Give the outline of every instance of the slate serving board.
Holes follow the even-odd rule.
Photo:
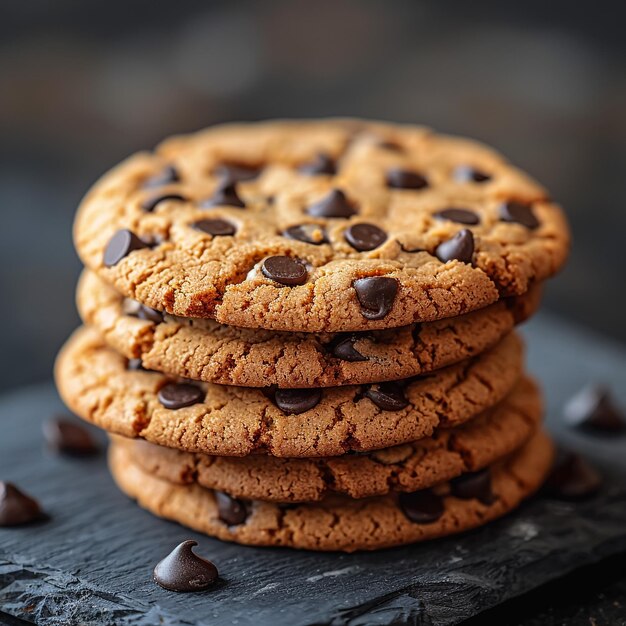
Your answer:
[[[49,521],[24,528],[0,529],[0,612],[0,623],[16,624],[126,626],[205,626],[218,624],[290,626],[441,625],[456,624],[506,600],[598,559],[626,550],[626,438],[594,438],[564,429],[560,421],[560,407],[575,391],[590,380],[610,383],[620,401],[626,405],[626,351],[558,320],[542,315],[527,325],[530,370],[543,380],[548,400],[550,428],[561,442],[582,450],[602,466],[609,477],[605,490],[593,500],[578,505],[537,497],[515,513],[483,529],[430,543],[372,553],[320,554],[279,549],[256,549],[218,542],[149,515],[117,491],[108,474],[103,456],[89,461],[57,458],[43,449],[40,423],[62,408],[51,384],[32,387],[4,397],[0,402],[0,479],[14,481],[41,501],[51,517]],[[199,543],[198,552],[216,562],[224,582],[215,590],[198,594],[176,594],[157,587],[150,578],[153,565],[182,540],[194,537]]]

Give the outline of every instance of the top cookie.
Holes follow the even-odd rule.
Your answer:
[[[547,278],[561,267],[568,253],[569,233],[561,208],[549,201],[546,191],[489,149],[473,142],[437,135],[423,128],[344,120],[310,122],[278,122],[223,126],[165,142],[153,153],[138,153],[104,176],[83,200],[75,225],[75,242],[83,262],[127,296],[153,308],[188,317],[209,317],[230,325],[302,332],[335,332],[380,329],[450,317],[483,307],[503,296],[524,294],[532,283]]]

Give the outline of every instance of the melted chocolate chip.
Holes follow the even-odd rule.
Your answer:
[[[113,267],[131,252],[150,247],[130,230],[123,229],[116,232],[112,237],[106,247],[103,256],[104,265],[108,267]]]
[[[398,411],[404,409],[409,403],[404,394],[402,387],[396,382],[385,382],[369,388],[366,390],[364,395],[380,408],[386,411]]]
[[[398,497],[398,503],[404,514],[410,521],[420,524],[428,524],[436,522],[444,514],[444,504],[442,498],[433,493],[431,490],[424,490],[411,493],[400,493]]]
[[[451,494],[461,499],[476,499],[486,505],[492,504],[495,500],[491,485],[491,473],[489,467],[476,472],[464,474],[450,481]]]
[[[140,319],[153,322],[154,323],[162,323],[164,320],[164,315],[162,312],[142,304],[139,304],[136,311],[135,310],[134,316]]]
[[[472,232],[468,229],[464,229],[459,232],[453,237],[441,243],[435,250],[435,254],[439,260],[445,263],[451,260],[458,260],[465,263],[471,263],[473,258],[474,248],[474,240]]]
[[[143,201],[141,208],[146,212],[153,212],[157,205],[165,201],[186,201],[185,197],[179,194],[173,193],[168,194],[163,194],[150,197]]]
[[[88,456],[97,454],[99,451],[99,447],[89,430],[77,422],[60,417],[48,421],[44,424],[43,429],[44,437],[49,447],[57,452],[72,456]]]
[[[536,229],[540,224],[533,212],[532,207],[529,205],[514,201],[510,201],[500,205],[499,211],[500,219],[505,222],[518,223],[529,229]]]
[[[232,206],[238,208],[245,208],[245,204],[236,191],[236,183],[229,180],[226,180],[221,183],[210,198],[204,200],[199,204],[203,208],[210,208],[216,206]]]
[[[204,219],[193,223],[193,228],[211,235],[214,237],[221,236],[232,236],[236,234],[236,227],[231,223],[222,219],[217,218],[213,219]]]
[[[387,240],[387,234],[380,228],[372,224],[365,223],[361,223],[350,226],[346,231],[344,235],[347,242],[358,251],[370,251],[382,245]]]
[[[310,410],[319,404],[322,398],[322,389],[308,388],[306,389],[277,389],[274,396],[274,401],[278,408],[286,414],[300,414]]]
[[[7,527],[25,524],[41,519],[43,515],[40,507],[38,503],[15,486],[14,484],[6,482],[0,482],[0,527]]]
[[[175,167],[171,165],[168,165],[159,173],[147,179],[144,183],[144,187],[157,187],[181,181],[179,173]]]
[[[214,491],[214,494],[218,508],[218,515],[220,520],[230,526],[240,525],[246,521],[248,514],[245,503],[240,500],[233,498],[227,494],[219,491]]]
[[[464,165],[460,165],[454,171],[454,178],[459,182],[466,182],[483,183],[491,180],[491,176],[470,166]]]
[[[285,256],[273,256],[264,260],[261,269],[264,276],[281,284],[289,286],[301,285],[306,282],[308,275],[307,269],[301,261]]]
[[[338,337],[331,343],[330,348],[333,356],[342,360],[350,362],[360,362],[367,361],[369,358],[363,355],[354,347],[354,343],[360,339],[360,336],[352,335],[347,337]]]
[[[591,385],[584,388],[573,397],[566,405],[564,409],[564,417],[569,424],[591,431],[606,433],[620,433],[626,431],[626,415],[616,406],[609,390],[602,386]]]
[[[304,174],[311,175],[334,175],[336,172],[336,167],[334,162],[327,154],[318,154],[311,162],[303,164],[299,167],[299,171]]]
[[[168,383],[158,391],[158,398],[160,402],[165,408],[174,410],[190,406],[202,402],[205,397],[205,392],[199,387],[195,385],[187,383]]]
[[[334,188],[329,194],[317,202],[309,206],[305,211],[310,215],[314,217],[341,218],[348,218],[357,213],[357,211],[351,203],[347,199],[343,191]]]
[[[398,290],[398,281],[393,278],[376,276],[354,280],[353,285],[358,299],[362,307],[362,314],[366,319],[377,320],[384,318],[392,309]]]
[[[545,484],[544,491],[548,494],[561,500],[574,501],[589,498],[596,494],[602,486],[602,478],[598,471],[579,455],[574,453],[566,453],[558,460]]]
[[[328,242],[326,233],[323,227],[317,224],[302,224],[289,227],[283,233],[284,236],[292,239],[315,245],[320,245]]]
[[[222,184],[231,185],[239,182],[243,182],[255,179],[259,176],[261,169],[257,167],[250,166],[242,164],[229,163],[224,163],[217,166],[214,171],[214,174],[220,178]]]
[[[167,590],[179,592],[185,592],[202,591],[212,586],[218,580],[218,571],[214,564],[207,560],[198,556],[193,552],[192,548],[197,545],[197,541],[187,540],[180,544],[167,556],[156,565],[153,572],[154,581]]]
[[[416,190],[424,188],[428,186],[428,182],[426,178],[419,173],[399,168],[393,168],[387,171],[386,180],[388,187],[400,189],[414,189]]]
[[[437,212],[433,216],[437,218],[451,221],[468,225],[475,225],[479,223],[480,219],[478,215],[472,211],[460,208],[448,208]]]

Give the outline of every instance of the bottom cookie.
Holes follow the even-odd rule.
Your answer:
[[[112,444],[109,453],[109,463],[114,478],[120,488],[142,506],[156,515],[171,520],[220,539],[249,545],[266,546],[280,546],[323,551],[343,551],[372,550],[417,542],[462,532],[482,525],[512,510],[524,499],[536,491],[545,479],[553,461],[553,446],[546,434],[540,432],[519,450],[490,468],[462,476],[430,490],[362,499],[332,495],[315,504],[284,505],[259,501],[241,501],[197,485],[179,485],[155,477],[134,463],[127,447]]]

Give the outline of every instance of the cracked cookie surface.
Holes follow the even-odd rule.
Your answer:
[[[185,137],[175,137],[161,144],[154,152],[134,155],[104,176],[84,198],[73,229],[76,246],[83,262],[125,295],[153,308],[186,317],[208,317],[229,325],[287,331],[336,332],[382,329],[456,316],[487,306],[503,296],[524,294],[532,284],[553,275],[564,264],[569,245],[568,227],[561,209],[549,200],[547,192],[493,151],[475,142],[439,135],[422,128],[346,120],[308,122],[275,122],[222,126]]]

